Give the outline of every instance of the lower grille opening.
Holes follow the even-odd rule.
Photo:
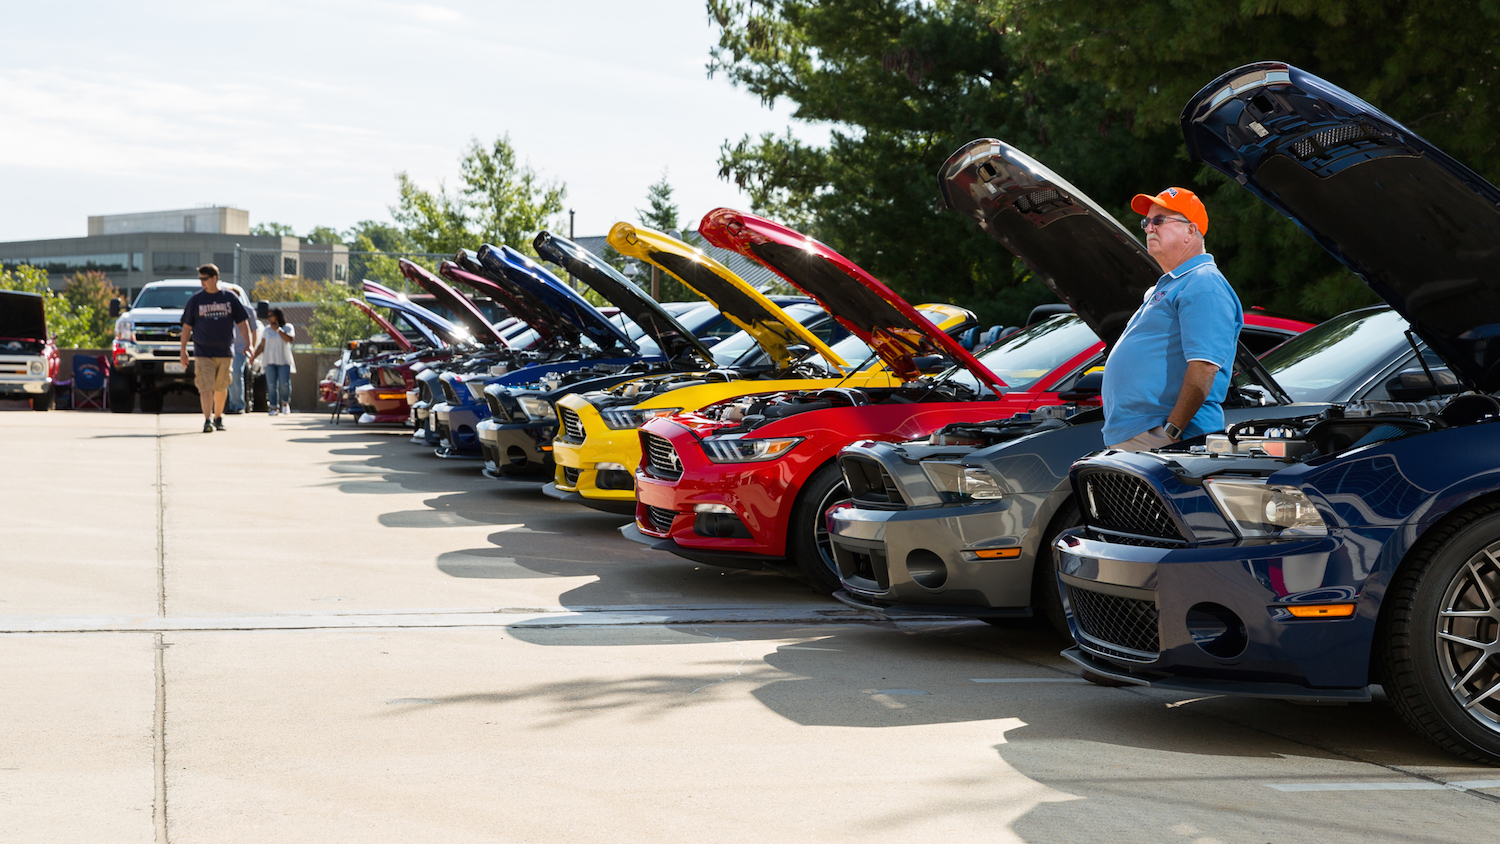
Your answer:
[[[670,532],[677,513],[668,509],[645,505],[644,510],[650,526],[656,532],[665,534]]]
[[[837,556],[847,558],[847,569],[841,559],[841,568],[853,585],[876,589],[882,592],[889,590],[890,580],[886,552],[872,549],[866,551],[858,550],[844,546],[837,546]]]
[[[1135,661],[1147,662],[1154,661],[1159,654],[1158,620],[1159,612],[1155,602],[1107,594],[1069,585],[1067,591],[1074,619],[1079,628],[1093,642],[1085,644],[1107,646],[1095,650],[1108,651],[1110,655]]]
[[[562,471],[564,483],[575,488],[577,485],[581,470],[577,468],[563,467]]]

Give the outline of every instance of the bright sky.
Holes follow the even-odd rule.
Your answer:
[[[717,35],[700,0],[514,2],[334,0],[261,0],[257,3],[83,0],[75,3],[8,3],[0,27],[0,241],[85,236],[88,215],[172,209],[217,204],[249,209],[251,224],[276,220],[304,233],[317,224],[343,229],[364,218],[386,221],[396,196],[395,173],[405,170],[422,185],[456,184],[458,159],[471,138],[489,141],[507,132],[519,154],[544,177],[565,182],[579,235],[600,234],[646,205],[646,190],[666,169],[684,220],[691,225],[714,206],[748,207],[744,194],[717,178],[717,155],[724,140],[788,127],[790,107],[781,102],[773,112],[720,76],[708,80],[704,66]],[[827,132],[799,125],[796,135],[820,142]]]

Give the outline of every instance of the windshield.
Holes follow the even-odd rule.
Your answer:
[[[200,291],[202,287],[170,286],[148,287],[141,292],[136,301],[134,308],[182,309],[192,295]]]
[[[1393,346],[1407,346],[1404,335],[1409,325],[1400,315],[1389,309],[1352,311],[1330,319],[1289,340],[1266,354],[1260,361],[1293,400],[1300,402],[1342,401],[1350,398],[1351,381],[1357,378],[1363,383],[1372,364],[1387,362]]]
[[[1088,348],[1101,342],[1085,323],[1072,313],[1054,316],[1020,330],[998,341],[975,356],[1012,390],[1031,390],[1045,377]],[[974,374],[965,369],[957,368],[955,373],[952,369],[946,377],[977,390],[979,385]]]
[[[756,368],[770,366],[771,360],[748,333],[741,331],[721,341],[711,348],[716,365],[740,368]],[[801,324],[805,325],[826,314],[821,308],[813,304],[797,303],[782,308],[787,315]]]

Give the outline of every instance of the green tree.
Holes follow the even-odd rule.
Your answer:
[[[344,243],[343,235],[338,231],[328,226],[316,226],[306,235],[301,238],[304,242],[316,244],[340,244]]]
[[[72,309],[73,314],[87,326],[87,337],[81,338],[81,347],[92,348],[106,348],[112,343],[114,320],[109,313],[110,300],[123,299],[123,295],[103,271],[86,271],[73,274],[67,279],[62,290],[62,297]]]
[[[275,222],[259,223],[251,227],[250,232],[251,236],[275,236],[294,237],[295,233],[292,227],[288,225]]]
[[[668,172],[664,170],[659,180],[648,187],[647,209],[635,209],[640,225],[678,237],[692,245],[697,245],[700,241],[696,233],[682,231],[679,206],[673,201],[673,189],[668,180]],[[702,298],[671,275],[654,267],[641,267],[641,275],[634,279],[660,301],[690,301]]]
[[[357,223],[344,233],[345,242],[352,251],[408,252],[416,250],[416,246],[407,236],[403,229],[395,225],[366,220]],[[360,237],[364,237],[369,249],[360,250]]]
[[[323,348],[343,348],[348,341],[370,336],[372,323],[365,313],[345,300],[353,295],[346,285],[335,282],[321,282],[312,301],[318,302],[310,325],[311,341],[315,346]]]

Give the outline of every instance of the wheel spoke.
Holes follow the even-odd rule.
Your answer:
[[[1474,662],[1467,672],[1460,678],[1453,682],[1450,686],[1450,692],[1455,692],[1461,687],[1466,684],[1487,664],[1489,654],[1481,654]]]
[[[1477,610],[1469,611],[1447,610],[1441,612],[1440,616],[1450,618],[1493,618],[1498,614],[1493,610]]]
[[[1484,693],[1473,698],[1463,705],[1465,710],[1470,709],[1481,702],[1500,692],[1500,681],[1497,681],[1487,689]]]
[[[1445,640],[1454,642],[1468,647],[1487,652],[1492,647],[1492,643],[1484,643],[1469,639],[1445,632],[1439,631],[1438,636]]]
[[[1496,602],[1474,560],[1470,560],[1468,566],[1477,587],[1484,597],[1490,610],[1495,610]],[[1485,556],[1495,568],[1500,569],[1500,560],[1495,555],[1492,550],[1487,548],[1483,552]]]

